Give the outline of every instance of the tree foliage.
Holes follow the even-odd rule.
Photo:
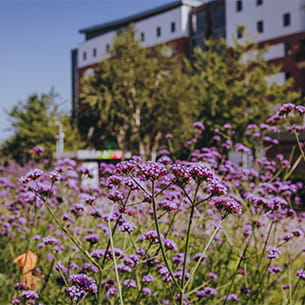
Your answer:
[[[56,148],[56,140],[58,133],[58,124],[61,123],[65,134],[65,147],[68,149],[75,149],[79,144],[77,130],[73,125],[68,114],[60,111],[59,106],[55,101],[57,96],[55,93],[51,92],[50,94],[33,94],[24,102],[20,102],[11,109],[9,113],[11,121],[11,127],[13,134],[10,138],[4,141],[1,146],[1,152],[2,156],[10,157],[21,163],[23,163],[27,161],[29,157],[29,151],[34,147],[38,145],[42,146],[45,151],[46,157],[51,158]]]
[[[271,65],[263,58],[267,48],[259,48],[256,44],[248,42],[240,45],[237,41],[234,46],[226,46],[225,41],[206,41],[206,50],[195,49],[192,60],[188,61],[178,56],[168,56],[163,47],[143,48],[135,37],[135,29],[123,30],[116,38],[106,60],[94,69],[93,75],[86,76],[81,86],[79,127],[85,136],[92,125],[96,128],[91,142],[95,148],[104,148],[109,139],[117,143],[121,149],[143,154],[147,157],[162,146],[162,139],[166,133],[174,133],[175,137],[176,151],[183,148],[183,144],[190,134],[193,122],[198,121],[203,122],[206,128],[199,143],[212,143],[213,129],[229,123],[236,131],[234,140],[243,141],[247,125],[252,123],[259,124],[265,121],[276,106],[283,103],[299,103],[301,95],[293,90],[293,85],[290,80],[280,84],[275,78],[280,69]]]
[[[115,38],[107,60],[94,69],[94,75],[86,77],[82,86],[82,93],[80,99],[80,104],[82,108],[79,119],[79,125],[84,135],[87,133],[90,125],[95,125],[95,133],[92,138],[94,146],[103,149],[106,139],[114,139],[122,150],[140,153],[148,158],[160,148],[166,133],[178,131],[176,139],[180,146],[190,133],[191,124],[195,117],[193,102],[190,94],[191,80],[183,72],[183,61],[179,56],[170,56],[171,48],[164,46],[149,48],[142,47],[139,40],[135,38],[135,31],[133,27],[123,31]]]
[[[233,47],[226,46],[225,41],[221,40],[217,42],[211,40],[206,42],[207,50],[195,49],[193,64],[194,73],[192,82],[196,93],[198,105],[199,115],[198,119],[206,125],[205,140],[209,140],[214,128],[222,126],[225,124],[230,124],[236,132],[235,136],[236,140],[242,141],[247,125],[252,123],[259,124],[265,121],[277,105],[284,103],[295,102],[300,99],[301,95],[293,90],[293,85],[291,81],[287,81],[281,84],[276,80],[276,76],[279,71],[279,67],[272,66],[263,58],[267,48],[259,48],[256,44],[248,42],[244,44],[235,43]]]

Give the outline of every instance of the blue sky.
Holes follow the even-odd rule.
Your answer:
[[[6,112],[20,101],[25,101],[32,93],[49,93],[52,87],[60,96],[63,104],[62,109],[71,110],[71,94],[70,51],[85,39],[83,35],[78,33],[79,29],[137,13],[173,1],[171,0],[101,0],[97,1],[85,0],[0,0],[0,140],[7,138],[11,133],[7,130],[10,126],[9,119]]]

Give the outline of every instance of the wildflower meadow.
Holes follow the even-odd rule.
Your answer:
[[[44,166],[42,148],[35,148],[32,152],[41,162],[29,164],[21,168],[12,163],[1,167],[0,188],[1,195],[0,216],[0,304],[44,305],[89,304],[103,305],[130,304],[181,304],[305,305],[305,239],[304,186],[302,182],[292,179],[296,166],[305,161],[303,145],[298,136],[302,130],[301,126],[290,125],[289,130],[297,137],[295,150],[300,152],[299,161],[279,154],[268,159],[259,147],[268,147],[277,144],[277,139],[268,135],[279,131],[275,124],[290,116],[301,117],[305,114],[305,107],[286,103],[265,125],[248,125],[247,136],[252,138],[257,149],[250,159],[251,166],[245,166],[244,156],[250,156],[250,148],[240,143],[232,143],[231,136],[234,132],[229,124],[215,130],[215,146],[194,149],[187,160],[176,160],[170,150],[161,150],[156,161],[143,161],[139,155],[118,163],[100,163],[100,178],[98,186],[83,182],[90,180],[93,174],[76,160],[58,159],[51,168]],[[191,149],[200,134],[204,132],[204,125],[196,121],[194,125],[194,137],[187,144]],[[229,161],[228,156],[233,149],[240,158],[240,165]]]

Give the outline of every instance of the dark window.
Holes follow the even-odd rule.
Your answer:
[[[289,80],[287,79],[291,78],[291,72],[285,72],[285,80]]]
[[[192,39],[192,48],[195,48],[197,45],[196,39]]]
[[[96,57],[97,55],[97,51],[95,47],[93,50],[93,57]]]
[[[214,30],[217,29],[224,28],[225,26],[225,11],[224,6],[217,5],[219,6],[213,6],[213,26]]]
[[[106,44],[106,52],[109,52],[110,50],[110,45],[108,44]]]
[[[87,53],[85,52],[83,52],[83,60],[86,60],[87,58]]]
[[[218,40],[221,38],[225,38],[225,31],[214,31],[213,35],[213,39]]]
[[[243,37],[244,27],[239,25],[238,27],[237,25],[237,38],[239,39]]]
[[[172,33],[176,31],[176,24],[177,23],[173,22],[171,24],[171,31]]]
[[[242,11],[242,0],[237,0],[236,3],[236,11],[238,12]]]
[[[198,13],[196,16],[196,33],[205,33],[206,25],[205,27],[206,23],[206,12],[203,11],[203,12]]]
[[[257,32],[262,33],[263,33],[264,29],[264,26],[263,21],[258,21],[257,24]]]
[[[161,35],[161,28],[159,27],[157,27],[156,32],[157,37],[160,37]]]
[[[288,42],[286,42],[284,46],[284,48],[285,56],[286,56],[290,55],[291,47],[290,43]]]
[[[205,49],[205,45],[204,40],[203,38],[196,38],[192,40],[192,46],[193,48],[198,47],[199,47],[204,50]]]
[[[283,16],[283,26],[289,26],[291,22],[291,20],[290,13],[285,13]]]
[[[263,4],[263,0],[256,0],[257,7],[258,6]]]
[[[141,32],[140,37],[142,42],[145,41],[145,33],[143,32]]]

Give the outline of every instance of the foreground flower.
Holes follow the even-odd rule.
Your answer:
[[[72,285],[72,286],[66,288],[66,290],[68,297],[72,300],[77,301],[81,298],[85,296],[89,293],[97,293],[97,286],[95,280],[84,274],[78,274],[76,275],[71,275],[68,280]]]

